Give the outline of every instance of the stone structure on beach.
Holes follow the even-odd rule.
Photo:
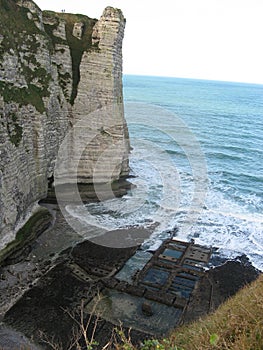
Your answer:
[[[68,155],[73,163],[67,163],[67,173],[61,173],[61,182],[76,181],[71,174],[75,165],[74,160],[78,162],[78,182],[85,183],[102,182],[106,179],[116,180],[128,174],[129,168],[128,162],[129,142],[127,127],[124,117],[122,87],[122,42],[125,24],[125,20],[120,10],[108,7],[104,11],[100,20],[92,19],[86,16],[46,11],[42,12],[32,0],[1,0],[0,27],[0,201],[0,248],[13,239],[18,223],[24,220],[37,201],[46,196],[49,184],[53,179],[58,152],[66,136]],[[93,177],[96,165],[103,153],[110,155],[106,160],[102,156],[104,165],[103,169],[99,167]],[[84,148],[84,139],[88,140]]]

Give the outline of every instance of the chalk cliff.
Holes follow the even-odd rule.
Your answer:
[[[112,181],[127,175],[129,170],[128,160],[129,140],[123,109],[122,80],[122,42],[125,24],[125,20],[120,10],[107,7],[99,21],[86,16],[46,11],[42,12],[32,0],[0,0],[0,179],[0,248],[13,239],[17,225],[37,202],[46,196],[49,182],[53,177],[59,149],[66,138],[70,157],[73,163],[69,162],[66,174],[61,174],[60,183],[74,181],[74,158],[78,165],[78,181],[83,183],[102,182],[110,177]],[[83,146],[83,139],[76,130],[88,130],[89,139],[85,148]],[[103,160],[103,167],[98,166],[94,177],[94,170],[101,156]]]

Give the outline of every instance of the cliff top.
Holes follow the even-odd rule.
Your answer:
[[[23,52],[25,45],[30,47],[31,58],[27,64],[22,64],[23,68],[23,74],[26,78],[27,84],[25,88],[29,87],[30,93],[23,91],[23,96],[17,97],[19,95],[17,89],[7,96],[6,91],[6,84],[0,82],[0,93],[5,94],[4,99],[7,102],[11,100],[20,100],[29,102],[35,106],[38,111],[43,112],[44,108],[41,98],[47,96],[47,85],[50,77],[44,72],[30,71],[30,63],[36,65],[35,56],[39,47],[41,46],[39,38],[31,39],[37,35],[40,35],[45,38],[51,50],[54,50],[56,45],[65,45],[69,47],[72,60],[72,69],[73,79],[71,96],[67,96],[69,101],[73,106],[77,93],[77,89],[80,77],[79,74],[79,66],[84,51],[93,50],[98,50],[98,42],[92,41],[92,35],[94,26],[98,20],[81,14],[60,13],[51,11],[43,11],[31,0],[0,0],[1,13],[0,14],[0,58],[1,62],[6,52],[10,54]],[[118,22],[125,21],[121,10],[109,7],[104,10],[102,17],[107,21],[109,20]],[[31,84],[34,75],[43,76],[43,83],[44,89],[41,91]],[[15,89],[10,86],[10,91]]]
[[[92,36],[93,28],[98,19],[92,19],[87,16],[79,14],[59,13],[51,11],[43,11],[43,19],[45,30],[48,35],[51,39],[53,46],[57,44],[65,44],[65,40],[63,36],[54,35],[54,31],[57,32],[61,22],[65,24],[66,38],[66,42],[70,49],[72,60],[72,68],[73,78],[72,93],[70,99],[70,103],[73,104],[77,94],[77,87],[80,79],[79,72],[79,67],[83,53],[83,52],[88,50],[92,48]]]

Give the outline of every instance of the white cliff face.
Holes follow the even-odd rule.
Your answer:
[[[74,25],[72,35],[77,38],[80,39],[81,39],[83,35],[84,25],[82,22],[76,22]]]
[[[83,183],[96,183],[107,182],[109,179],[109,173],[111,179],[115,180],[128,174],[129,170],[128,162],[129,142],[127,127],[124,117],[123,102],[122,75],[122,42],[124,33],[125,21],[120,10],[109,7],[107,7],[100,19],[94,26],[92,34],[92,46],[91,50],[84,52],[82,58],[80,66],[80,81],[78,87],[78,91],[72,113],[73,117],[72,121],[75,129],[72,135],[72,150],[70,156],[71,161],[67,165],[68,173],[64,175],[68,182],[75,181],[70,177],[74,172],[74,168],[78,163],[78,180]],[[82,151],[81,158],[79,152],[80,148]]]
[[[79,59],[74,59],[73,44],[69,40],[69,34],[67,30],[80,27],[80,21],[76,21],[77,25],[67,26],[70,16],[62,18],[62,14],[44,13],[30,0],[17,2],[13,0],[7,0],[0,19],[0,248],[13,239],[16,226],[36,202],[46,196],[48,187],[48,179],[53,176],[58,151],[65,137],[80,120],[98,130],[99,137],[87,146],[80,160],[78,177],[81,182],[91,182],[96,162],[104,150],[114,150],[115,156],[107,161],[101,171],[100,180],[108,177],[112,167],[111,161],[118,166],[110,176],[113,180],[128,174],[128,157],[129,145],[127,127],[124,119],[122,97],[122,63],[121,48],[125,21],[120,11],[108,7],[93,30],[98,36],[97,43],[92,43],[92,27],[96,21],[91,22],[90,32],[74,38],[82,44],[90,36],[88,48],[84,45],[80,55],[80,69],[76,66]],[[69,147],[74,154],[78,154],[78,143],[74,139],[70,141]],[[14,13],[16,28],[8,28],[9,18]],[[111,115],[98,111],[106,106],[112,111]],[[69,172],[63,181],[67,181],[70,176]],[[116,152],[116,140],[118,140],[118,151]]]

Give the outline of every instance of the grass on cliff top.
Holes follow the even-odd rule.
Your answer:
[[[0,13],[0,23],[1,29],[6,30],[5,33],[7,36],[7,38],[5,36],[5,41],[8,38],[14,39],[17,33],[24,31],[31,34],[38,33],[42,33],[35,25],[33,21],[28,20],[27,15],[29,9],[17,5],[17,1],[13,0],[0,0],[0,6],[1,10]]]
[[[258,279],[250,285],[245,287],[234,296],[220,306],[216,312],[200,320],[189,325],[184,326],[175,330],[167,341],[161,342],[159,346],[152,347],[152,349],[167,349],[201,350],[263,350],[263,274]]]

